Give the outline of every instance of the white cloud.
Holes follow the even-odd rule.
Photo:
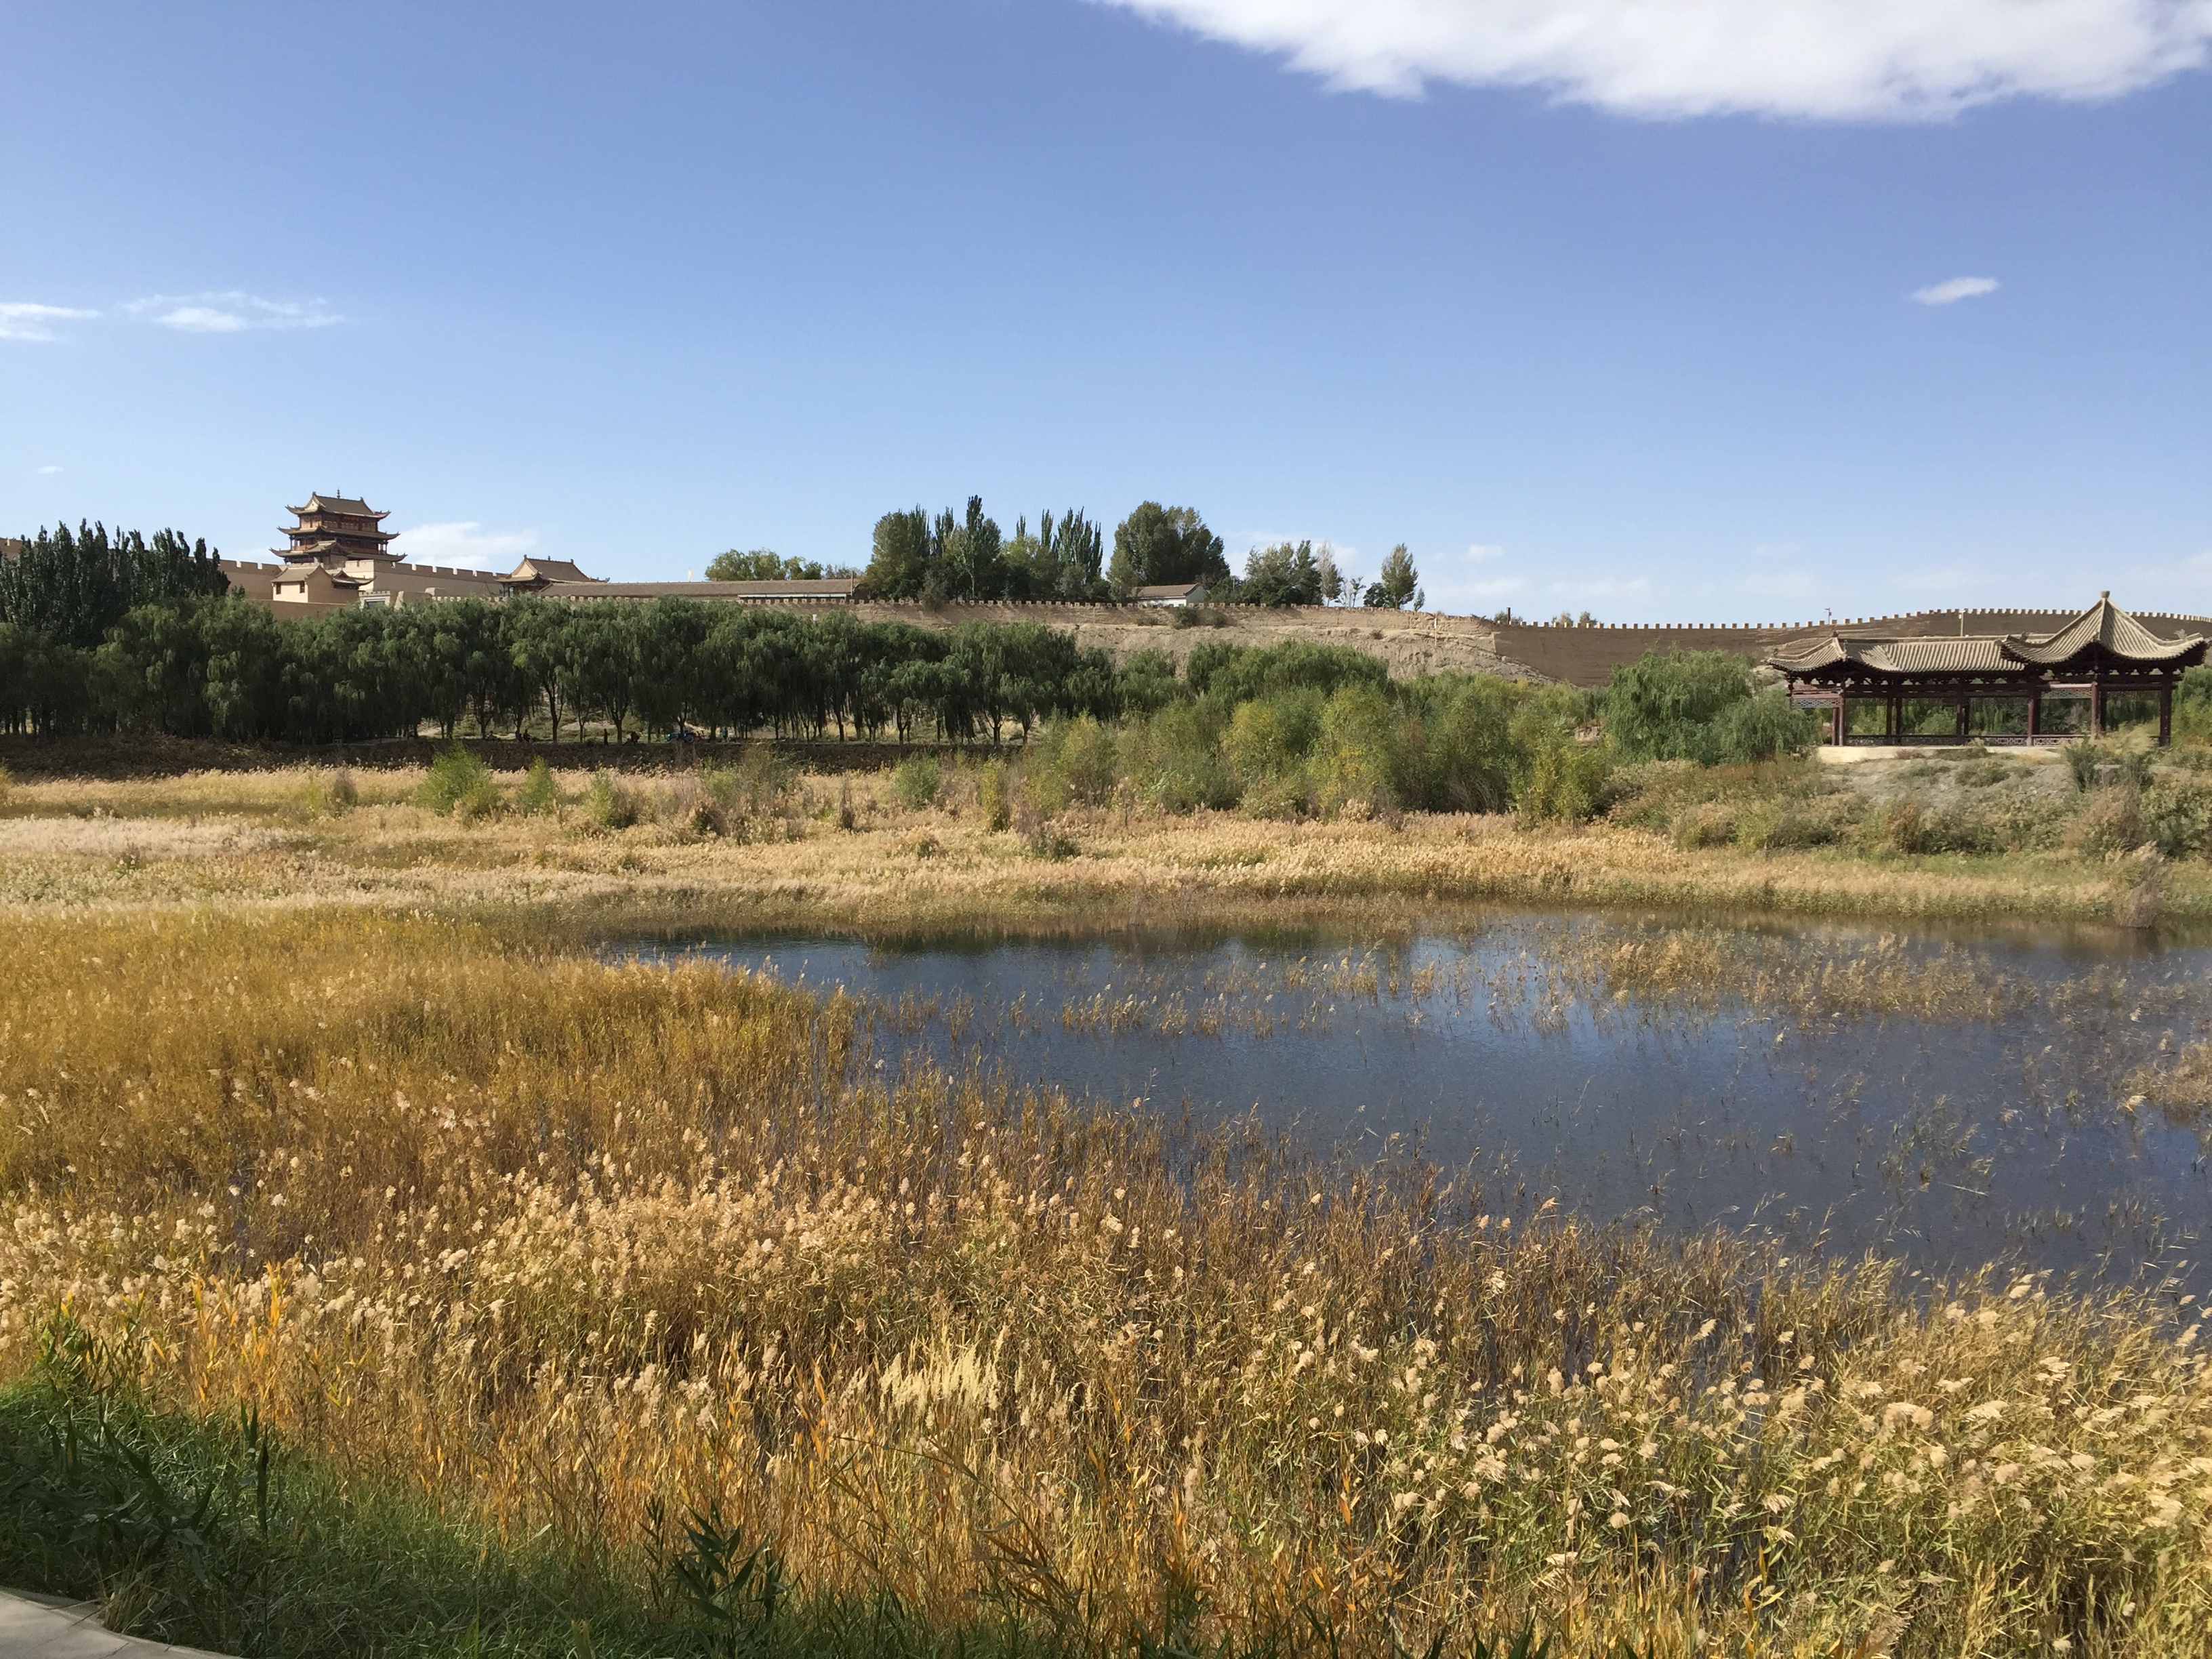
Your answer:
[[[2212,548],[2175,562],[2148,564],[2138,567],[2130,574],[2147,585],[2170,584],[2191,588],[2212,587]]]
[[[1674,118],[1735,112],[1832,120],[1937,119],[1991,100],[2025,95],[2082,100],[2118,96],[2204,63],[2212,37],[2212,0],[1098,0],[1221,40],[1276,54],[1337,88],[1417,97],[1429,81],[1546,89],[1561,100],[1642,118]]]
[[[132,302],[125,308],[131,314],[181,331],[208,333],[234,333],[256,330],[284,330],[332,326],[345,320],[319,299],[305,301],[276,301],[238,290],[178,296],[154,295]]]
[[[1650,592],[1651,584],[1647,577],[1631,579],[1595,578],[1574,580],[1554,580],[1547,585],[1547,591],[1559,596],[1584,599],[1608,599],[1640,597]]]
[[[59,465],[52,464],[40,466],[35,470],[40,476],[49,476],[58,475],[64,471],[64,468]]]
[[[535,531],[487,532],[477,521],[450,521],[424,524],[399,532],[391,547],[413,563],[442,567],[507,570],[537,547],[538,538]]]
[[[1921,305],[1935,307],[1948,306],[1961,300],[1984,295],[1996,291],[2000,285],[1996,279],[1977,276],[1960,276],[1915,290],[1909,297]]]
[[[62,321],[90,319],[99,316],[95,311],[27,302],[0,302],[0,340],[52,342],[61,338],[52,325]]]
[[[1448,613],[1482,611],[1491,608],[1482,602],[1510,599],[1527,592],[1531,585],[1526,575],[1502,574],[1480,576],[1461,574],[1470,567],[1480,567],[1503,556],[1506,550],[1498,545],[1474,544],[1460,550],[1417,556],[1416,562],[1430,610]]]
[[[1527,592],[1529,585],[1525,577],[1504,576],[1469,580],[1433,580],[1424,571],[1423,584],[1428,610],[1443,614],[1487,613],[1495,610],[1499,602],[1509,602]]]

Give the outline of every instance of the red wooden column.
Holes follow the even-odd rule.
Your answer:
[[[2105,690],[2102,678],[2100,675],[2093,679],[2091,689],[2091,737],[2101,739],[2105,733]]]
[[[2027,737],[2031,745],[2039,733],[2042,693],[2039,684],[2031,689],[2027,698]]]
[[[1832,745],[1843,747],[1847,738],[1844,695],[1839,690],[1836,695],[1832,709]]]
[[[1963,741],[1970,736],[1970,700],[1967,693],[1962,690],[1958,694],[1956,716],[1956,736]]]
[[[2172,689],[2171,684],[2160,685],[2158,694],[2159,720],[2157,742],[2160,746],[2170,745],[2172,736]]]

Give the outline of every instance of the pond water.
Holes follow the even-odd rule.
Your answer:
[[[895,1069],[913,1057],[1003,1068],[1010,1079],[1206,1124],[1246,1113],[1353,1158],[1408,1146],[1483,1188],[1486,1205],[1525,1213],[1549,1200],[1591,1218],[1763,1230],[1832,1251],[1881,1250],[1946,1270],[2002,1259],[2120,1277],[2192,1267],[2212,1200],[2212,1138],[2137,1097],[2142,1076],[2212,1026],[2212,946],[2155,948],[2127,935],[1915,935],[1843,927],[1787,930],[1621,917],[1493,915],[1379,946],[1321,935],[883,946],[824,938],[611,941],[611,953],[653,959],[702,956],[809,988],[842,987],[870,1005],[876,1056]]]

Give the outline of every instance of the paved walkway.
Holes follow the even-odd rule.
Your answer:
[[[170,1656],[172,1659],[218,1659],[200,1651],[113,1634],[98,1623],[93,1606],[0,1591],[0,1659],[155,1659],[155,1656]]]

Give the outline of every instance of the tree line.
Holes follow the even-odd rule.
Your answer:
[[[1109,561],[1103,527],[1079,510],[1041,513],[1036,532],[1022,516],[1011,537],[985,512],[981,496],[969,496],[963,514],[945,508],[933,517],[922,507],[885,514],[874,526],[869,563],[860,574],[863,596],[939,604],[1008,599],[1103,602],[1126,599],[1145,586],[1201,584],[1212,602],[1318,605],[1351,600],[1391,609],[1425,603],[1414,564],[1403,544],[1393,550],[1371,582],[1345,576],[1327,544],[1280,543],[1249,551],[1242,577],[1231,573],[1222,539],[1194,508],[1143,501],[1115,528]],[[823,568],[759,552],[722,556],[709,572],[823,574]]]
[[[99,645],[109,631],[135,606],[163,600],[225,594],[229,587],[217,552],[170,529],[157,531],[150,539],[135,531],[111,537],[103,524],[81,525],[74,535],[64,524],[23,539],[0,563],[0,624],[9,624],[56,645],[86,649]]]
[[[861,620],[845,611],[805,615],[677,599],[572,605],[526,597],[494,604],[464,599],[411,607],[348,609],[311,618],[284,618],[241,598],[175,599],[131,609],[92,650],[58,643],[12,623],[0,623],[0,723],[16,732],[142,731],[246,741],[334,742],[410,736],[428,724],[445,734],[580,736],[594,726],[616,738],[668,733],[918,738],[966,743],[1079,712],[1111,719],[1121,712],[1124,679],[1106,652],[1078,648],[1072,634],[1031,623],[968,623],[950,630]]]

